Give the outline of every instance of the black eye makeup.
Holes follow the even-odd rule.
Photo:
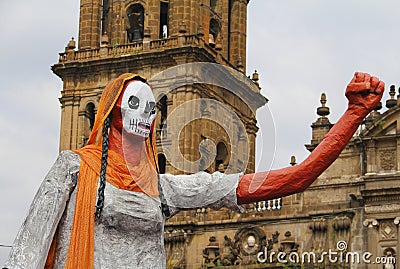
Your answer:
[[[133,95],[129,97],[128,104],[131,109],[137,109],[139,106],[139,98]]]
[[[145,113],[155,114],[156,110],[155,112],[156,107],[155,109],[156,105],[155,102],[147,102],[146,105],[145,109]]]

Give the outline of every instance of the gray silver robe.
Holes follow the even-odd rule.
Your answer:
[[[95,247],[94,260],[95,268],[126,268],[161,269],[166,268],[166,261],[164,249],[164,226],[165,218],[161,211],[160,198],[152,198],[143,193],[127,191],[119,189],[108,183],[105,190],[105,199],[104,208],[100,219],[95,221]],[[65,262],[74,212],[76,193],[75,189],[77,174],[81,160],[78,154],[68,151],[63,151],[59,156],[37,192],[24,222],[15,240],[8,259],[3,267],[12,269],[17,268],[44,268],[47,256],[53,237],[57,236],[57,243],[54,269],[62,269]],[[217,172],[213,174],[200,172],[195,174],[177,176],[166,174],[160,175],[160,182],[164,197],[174,215],[182,209],[208,207],[218,209],[224,206],[234,210],[242,209],[237,205],[236,188],[241,174],[227,175]]]

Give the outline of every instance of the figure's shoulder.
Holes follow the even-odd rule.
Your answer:
[[[74,170],[78,171],[81,161],[81,157],[76,153],[70,150],[65,150],[60,152],[56,162],[60,164],[62,164],[68,167],[71,172],[76,171]]]
[[[180,182],[183,181],[187,182],[204,183],[216,182],[216,180],[225,179],[223,178],[230,177],[236,178],[243,175],[243,173],[231,174],[228,175],[217,171],[213,173],[209,173],[204,171],[199,171],[199,172],[192,174],[180,174],[176,175],[168,174],[160,174],[159,176],[162,181]]]
[[[76,153],[70,150],[64,150],[59,153],[59,157],[58,158],[65,161],[78,162],[82,161],[81,160],[81,157]]]
[[[190,174],[179,174],[175,175],[171,174],[160,174],[159,177],[162,183],[169,182],[167,183],[174,184],[179,184],[181,183],[188,184],[189,182],[198,184],[200,182],[205,178],[210,178],[211,174],[204,172],[196,172],[198,173]]]
[[[241,174],[226,174],[218,172],[210,173],[201,171],[190,175],[178,175],[164,174],[160,175],[160,183],[162,192],[168,206],[181,209],[189,209],[206,207],[210,207],[214,209],[218,209],[224,206],[238,211],[238,207],[236,201],[236,190]]]

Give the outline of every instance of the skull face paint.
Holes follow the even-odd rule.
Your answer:
[[[143,137],[148,137],[150,133],[152,123],[156,115],[156,104],[154,96],[150,87],[146,84],[140,81],[132,81],[127,85],[122,97],[121,107],[121,111],[123,126],[124,130],[128,133]]]

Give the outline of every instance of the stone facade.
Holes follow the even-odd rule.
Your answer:
[[[390,94],[392,98],[386,101],[387,110],[383,113],[379,112],[379,106],[366,118],[358,131],[336,161],[304,192],[279,199],[247,205],[244,213],[240,214],[226,210],[214,211],[202,209],[176,217],[166,227],[166,245],[172,250],[174,237],[185,242],[181,244],[180,259],[170,258],[170,268],[284,268],[288,266],[298,266],[302,268],[397,268],[394,262],[400,247],[400,165],[398,159],[399,150],[400,94],[395,98],[395,88],[391,86]],[[326,97],[323,93],[321,100],[322,106],[317,109],[317,113],[320,117],[312,125],[312,135],[311,144],[305,146],[311,151],[316,147],[333,125],[328,119],[329,109],[326,105]],[[278,256],[279,252],[286,253],[286,257]],[[318,260],[326,252],[323,262]],[[293,157],[290,164],[296,165]]]

